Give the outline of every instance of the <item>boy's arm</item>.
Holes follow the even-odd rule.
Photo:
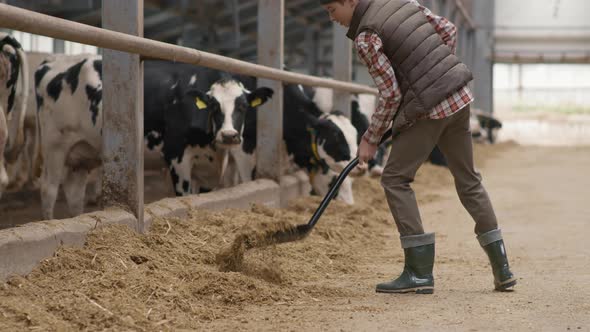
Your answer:
[[[364,61],[379,91],[379,101],[368,128],[362,137],[370,144],[377,145],[385,131],[388,129],[394,116],[398,109],[401,101],[401,92],[392,66],[388,58],[383,52],[383,45],[381,40],[376,33],[365,31],[360,34],[355,40],[355,45],[360,58]]]
[[[456,26],[444,17],[435,15],[427,8],[421,5],[415,0],[409,0],[414,4],[419,7],[421,11],[425,14],[429,23],[433,26],[435,30],[440,36],[445,44],[450,47],[453,54],[457,53],[456,52],[457,42],[456,37],[457,31]]]

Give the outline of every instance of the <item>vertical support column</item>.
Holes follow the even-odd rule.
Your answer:
[[[474,60],[473,64],[474,82],[475,107],[479,108],[487,112],[493,112],[493,63],[492,56],[494,48],[495,0],[473,0],[473,13],[474,21],[478,24],[475,31]]]
[[[305,34],[305,44],[306,54],[305,54],[307,66],[308,71],[309,75],[317,75],[317,69],[319,50],[318,33],[315,29],[307,27]]]
[[[463,54],[464,46],[462,38],[464,30],[466,29],[466,25],[464,20],[462,16],[460,14],[456,16],[456,19],[454,23],[456,27],[457,31],[456,38],[456,46],[457,44],[456,54],[460,59],[461,61],[465,63],[465,62],[462,55]]]
[[[60,54],[66,53],[65,52],[65,40],[55,39],[53,41],[53,53]]]
[[[340,26],[336,23],[333,23],[333,50],[332,54],[333,58],[333,78],[342,81],[351,81],[352,73],[352,42],[346,37],[347,29]],[[350,93],[347,92],[334,90],[333,99],[333,106],[335,110],[342,111],[349,119],[351,115],[350,106]]]
[[[434,0],[423,0],[419,2],[421,3],[421,4],[427,8],[429,8],[431,11],[433,8],[433,4]]]
[[[448,14],[447,9],[448,11],[447,2],[450,0],[438,0],[438,9],[439,13],[437,15],[445,17],[448,17]]]
[[[467,53],[467,46],[468,48],[467,39],[467,31],[468,27],[467,24],[462,24],[461,29],[460,28],[458,37],[459,49],[459,55],[462,61],[470,67],[470,63],[468,62]]]
[[[440,8],[441,10],[440,1],[442,0],[430,0],[431,4],[431,7],[428,8],[436,15],[441,15]]]
[[[264,79],[259,79],[257,85],[271,87],[274,91],[273,98],[265,104],[259,107],[257,113],[257,172],[260,177],[269,178],[279,183],[282,170],[281,160],[283,141],[283,82]],[[258,39],[257,50],[259,64],[281,69],[284,61],[284,0],[258,0],[258,36],[265,36]]]
[[[143,147],[143,68],[139,55],[131,54],[105,49],[103,59],[103,167],[103,206],[118,206],[128,210],[136,216],[138,221],[135,229],[139,232],[146,232],[143,218],[144,194],[143,170],[144,166]],[[102,23],[104,28],[137,36],[143,37],[143,0],[130,1],[110,0],[102,0]]]
[[[466,55],[466,56],[471,69],[473,67],[474,59],[473,59],[475,51],[475,30],[476,28],[472,29],[471,29],[467,32],[466,39],[467,46]]]
[[[466,57],[467,44],[466,43],[466,35],[468,27],[466,19],[459,13],[456,17],[455,23],[457,30],[456,41],[457,39],[457,47],[456,54],[460,59],[464,63],[469,67],[470,65]]]
[[[475,32],[478,28],[476,27],[472,29],[470,29],[467,33],[467,62],[469,65],[469,69],[474,72],[476,70],[474,69],[475,63]],[[475,81],[470,81],[469,85],[472,91],[475,91],[474,82]]]
[[[446,0],[446,11],[445,9],[447,19],[453,23],[457,20],[457,8],[454,0]]]
[[[518,101],[521,102],[523,97],[523,89],[524,91],[523,84],[523,64],[519,63],[520,64],[516,64],[517,68],[517,81]],[[516,65],[514,65],[514,64],[510,64],[511,67]]]

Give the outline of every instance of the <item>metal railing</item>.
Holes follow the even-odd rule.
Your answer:
[[[260,77],[290,83],[324,87],[355,93],[361,93],[378,94],[377,89],[368,86],[279,70],[272,68],[189,48],[166,43],[99,28],[54,17],[0,3],[0,27],[66,40],[113,50],[141,55],[145,59],[162,59],[207,67],[239,74]]]

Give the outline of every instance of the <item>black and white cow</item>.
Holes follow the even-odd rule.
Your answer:
[[[287,85],[284,92],[284,123],[283,132],[288,154],[292,156],[294,163],[308,172],[314,193],[322,196],[326,194],[335,181],[338,175],[350,161],[356,157],[358,148],[358,132],[349,119],[342,113],[338,111],[332,111],[328,113],[321,112],[316,104],[307,97],[301,86]],[[337,198],[349,204],[354,204],[354,199],[352,191],[352,180],[349,176],[342,184],[339,190]],[[359,169],[355,169],[350,176],[360,175]]]
[[[20,44],[11,36],[5,33],[0,33],[0,196],[10,180],[6,170],[8,164],[13,163],[17,160],[24,145],[24,124],[26,112],[26,107],[28,96],[29,78],[27,58]]]
[[[368,94],[351,95],[351,121],[359,134],[357,143],[359,144],[363,134],[369,127],[371,117],[375,109],[376,103],[376,96]],[[311,87],[307,86],[303,88],[305,93],[313,101],[322,112],[327,113],[333,111],[333,89],[321,87]],[[387,158],[387,144],[379,146],[375,157],[368,162],[368,170],[372,176],[381,176],[384,164]]]
[[[284,93],[283,136],[287,152],[290,158],[297,167],[304,170],[309,176],[313,193],[320,195],[325,195],[333,184],[340,172],[357,154],[357,131],[348,119],[340,112],[322,113],[313,102],[305,94],[301,86],[295,85],[284,85]],[[228,181],[233,185],[252,180],[255,176],[256,120],[256,112],[246,119],[246,125],[244,131],[244,141],[241,149],[235,149],[230,152],[230,158],[227,175],[232,178]],[[341,186],[336,198],[349,204],[354,204],[354,199],[352,192],[352,180],[348,177]],[[256,86],[255,79],[244,80],[246,87]]]
[[[40,145],[36,148],[35,169],[42,162],[40,186],[43,218],[52,219],[54,207],[60,185],[62,185],[71,215],[77,215],[83,213],[86,187],[89,173],[101,166],[102,136],[102,64],[100,56],[64,56],[51,61],[43,62],[35,72],[35,82],[38,111],[37,139]]]
[[[176,195],[187,195],[193,192],[205,192],[220,186],[227,160],[229,150],[242,144],[244,129],[244,123],[249,114],[272,97],[273,91],[264,87],[248,91],[234,75],[203,67],[159,61],[147,61],[145,65],[145,131],[148,147],[154,148],[161,144],[162,153],[169,167]]]

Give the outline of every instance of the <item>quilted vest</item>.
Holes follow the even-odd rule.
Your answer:
[[[394,129],[400,129],[429,113],[437,105],[464,86],[473,78],[470,70],[452,52],[428,21],[423,12],[414,4],[406,0],[360,0],[355,10],[347,36],[353,40],[363,31],[369,30],[377,34],[383,42],[383,50],[393,66],[402,94],[402,101],[394,122]]]

